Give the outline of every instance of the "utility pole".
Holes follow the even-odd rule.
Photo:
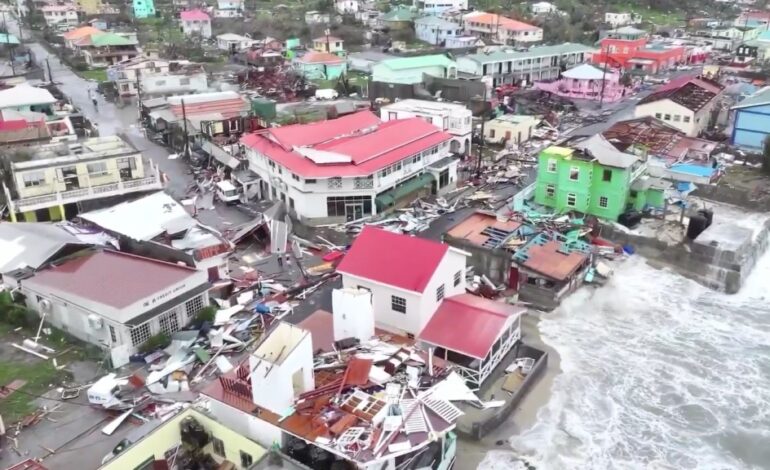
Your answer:
[[[189,136],[188,135],[188,128],[187,124],[186,111],[184,99],[181,99],[181,103],[183,118],[183,136],[184,140],[183,149],[183,155],[189,158],[188,143]]]
[[[482,115],[481,128],[479,144],[478,151],[478,157],[475,174],[477,178],[481,176],[481,166],[482,160],[485,135],[484,136],[486,117],[487,90],[487,89],[485,85],[483,97],[483,105],[484,111]]]
[[[608,66],[609,58],[609,44],[607,50],[604,55],[604,63],[601,88],[599,108],[602,109],[603,105],[604,94],[606,82],[606,75]]]
[[[6,31],[5,35],[6,45],[9,46],[10,51],[9,56],[10,54],[10,63],[12,71],[12,75],[16,75],[15,71],[14,58],[14,51],[10,47],[10,31],[7,26],[5,12],[3,9],[2,14],[2,23]]]
[[[135,85],[137,93],[137,98],[138,114],[141,122],[142,110],[142,99],[140,77],[140,72],[138,68],[135,72],[136,78],[136,83]],[[144,124],[140,122],[140,124]]]
[[[53,79],[51,70],[50,63],[48,58],[45,59],[49,77],[49,82],[52,83],[53,83]]]

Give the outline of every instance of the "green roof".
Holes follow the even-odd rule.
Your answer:
[[[755,106],[766,105],[770,104],[770,87],[764,87],[752,95],[746,98],[733,107],[733,109],[737,109]]]
[[[480,63],[487,63],[550,56],[573,53],[590,52],[594,52],[596,49],[590,47],[582,44],[568,43],[558,45],[542,46],[534,47],[526,51],[521,52],[512,50],[508,51],[497,51],[486,54],[482,53],[468,55],[464,57]]]
[[[416,14],[411,8],[407,7],[397,7],[384,15],[382,18],[382,21],[392,21],[396,22],[401,21],[411,21],[415,18]]]
[[[135,42],[123,36],[116,34],[106,32],[102,34],[95,34],[91,35],[91,45],[99,47],[106,46],[112,46],[135,45]]]
[[[415,68],[437,66],[446,67],[454,65],[454,61],[445,55],[441,54],[435,54],[433,55],[428,55],[390,59],[380,62],[381,65],[384,65],[393,70],[399,70]]]

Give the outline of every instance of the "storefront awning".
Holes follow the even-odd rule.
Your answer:
[[[397,186],[376,196],[375,201],[378,210],[383,210],[393,206],[395,202],[408,195],[430,184],[435,180],[434,176],[428,173],[426,173],[401,183]]]

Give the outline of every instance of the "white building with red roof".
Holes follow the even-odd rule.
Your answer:
[[[180,21],[183,33],[187,36],[199,35],[204,38],[210,38],[212,35],[211,18],[208,13],[200,9],[194,9],[180,12]]]
[[[543,41],[543,32],[542,28],[500,15],[481,11],[477,11],[463,15],[463,26],[466,32],[472,35],[497,42],[501,44],[513,45],[519,43],[531,43]]]
[[[381,212],[418,193],[443,192],[456,186],[457,174],[457,159],[452,157],[449,150],[451,135],[420,118],[402,119],[383,122],[368,110],[335,119],[316,123],[272,128],[245,136],[241,140],[252,172],[260,178],[260,193],[263,198],[284,201],[291,212],[306,223],[313,224],[335,223],[359,219]]]
[[[467,253],[442,243],[426,239],[393,233],[367,225],[356,240],[336,270],[341,274],[344,288],[363,288],[371,291],[376,326],[389,331],[417,336],[432,317],[445,297],[450,297],[465,292],[465,274]]]
[[[28,307],[44,315],[46,321],[82,340],[99,346],[110,352],[114,368],[128,363],[129,356],[151,337],[160,333],[171,335],[192,321],[200,310],[208,304],[209,285],[206,272],[179,265],[113,251],[85,252],[57,262],[20,281],[21,292],[26,296]]]

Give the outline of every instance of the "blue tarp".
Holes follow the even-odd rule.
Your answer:
[[[709,166],[697,165],[695,164],[682,163],[678,164],[671,165],[670,171],[685,173],[703,177],[711,177],[717,170]]]

